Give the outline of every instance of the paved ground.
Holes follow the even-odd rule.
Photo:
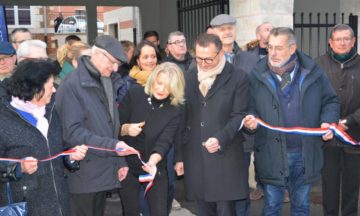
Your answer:
[[[176,198],[180,203],[182,207],[180,210],[173,210],[169,216],[193,216],[195,211],[194,204],[185,200],[183,182],[182,180],[178,180],[176,186]],[[311,197],[311,216],[318,216],[322,215],[321,194],[320,185],[315,185]],[[115,199],[108,199],[106,211],[105,216],[121,216],[121,208],[120,201],[116,196]],[[257,216],[261,215],[261,211],[263,206],[263,199],[257,201],[252,201],[251,203],[250,216]],[[290,203],[285,203],[283,208],[282,215],[290,215]],[[359,204],[359,215],[360,213],[360,202]]]

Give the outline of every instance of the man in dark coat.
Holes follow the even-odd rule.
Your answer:
[[[268,37],[273,27],[271,23],[267,22],[262,22],[256,29],[256,41],[248,43],[247,46],[247,51],[252,54],[253,54],[259,58],[257,59],[260,59],[264,57],[268,54],[267,48],[268,42]]]
[[[167,46],[169,53],[165,59],[163,60],[165,61],[172,62],[176,64],[182,69],[184,73],[188,70],[191,63],[193,59],[192,57],[187,50],[187,46],[185,37],[183,33],[179,31],[174,31],[176,32],[171,32],[168,37]]]
[[[317,59],[317,61],[327,74],[339,98],[341,107],[340,114],[339,126],[356,140],[360,140],[360,98],[358,94],[360,93],[360,57],[355,48],[355,38],[354,33],[351,27],[345,24],[341,24],[334,26],[330,33],[329,44],[332,50]],[[341,199],[341,211],[342,215],[358,215],[359,185],[360,187],[360,148],[346,145],[336,138],[331,143],[324,148],[324,166],[322,172],[322,186],[324,215],[339,215],[339,204]]]
[[[118,140],[119,128],[119,116],[115,102],[116,92],[118,88],[120,78],[118,74],[113,72],[118,69],[120,62],[126,62],[127,58],[123,52],[121,45],[116,39],[110,36],[100,36],[95,39],[95,44],[92,49],[92,57],[84,56],[80,58],[77,70],[69,75],[62,83],[57,91],[56,100],[56,107],[63,125],[63,139],[68,146],[72,146],[82,144],[109,149],[132,149],[123,142]],[[80,215],[92,216],[103,215],[105,206],[106,191],[120,187],[120,182],[126,177],[128,169],[127,165],[124,159],[111,152],[101,151],[89,149],[79,171],[68,175],[68,180],[70,195],[71,214],[75,216]],[[123,155],[119,151],[118,155]]]
[[[296,50],[296,40],[294,32],[290,28],[282,27],[273,29],[270,34],[268,47],[269,53],[267,58],[263,58],[249,75],[250,83],[250,96],[249,112],[253,115],[248,115],[245,119],[244,124],[248,129],[256,130],[254,146],[255,156],[255,166],[259,181],[262,183],[265,196],[263,215],[281,215],[281,209],[283,204],[285,189],[289,191],[291,203],[291,215],[310,215],[310,202],[309,197],[311,189],[311,183],[319,177],[322,166],[323,156],[322,148],[323,142],[320,137],[304,136],[297,134],[286,134],[269,130],[258,126],[255,116],[272,125],[286,127],[299,126],[313,128],[328,128],[330,123],[338,122],[339,110],[339,103],[336,95],[326,75],[312,59]],[[326,141],[332,139],[333,133],[329,131],[321,138]]]
[[[244,154],[242,143],[243,139],[242,133],[237,132],[247,109],[247,93],[248,83],[246,73],[236,69],[230,64],[225,59],[221,41],[216,35],[208,34],[202,34],[197,38],[195,51],[197,66],[186,74],[186,95],[184,142],[176,148],[176,171],[178,175],[185,172],[185,186],[187,199],[196,200],[197,214],[201,216],[210,215],[228,216],[235,215],[235,201],[248,198],[248,171],[243,158]]]

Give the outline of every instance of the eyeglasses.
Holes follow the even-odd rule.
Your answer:
[[[13,41],[13,43],[18,44],[20,44],[26,41],[27,40],[21,40],[19,41]]]
[[[286,49],[288,46],[274,46],[268,45],[267,47],[267,51],[270,52],[270,51],[275,52],[273,51],[277,52],[280,52]]]
[[[110,58],[106,53],[101,51],[102,54],[110,61],[112,65],[116,64],[118,68],[121,64],[122,63],[118,61],[114,61],[111,59]]]
[[[179,45],[187,43],[186,42],[186,40],[184,39],[180,40],[177,40],[173,42],[169,42],[168,44],[172,44]]]
[[[3,57],[0,58],[0,63],[4,61],[5,62],[10,60],[14,55],[14,54],[10,55],[7,55]]]
[[[203,61],[207,64],[212,64],[216,57],[217,57],[221,50],[219,50],[213,58],[204,58],[198,57],[196,56],[195,58],[197,63],[199,64],[203,62]]]
[[[343,38],[339,38],[331,39],[331,40],[336,42],[337,43],[343,42],[346,43],[350,42],[352,39],[352,37],[345,37]]]

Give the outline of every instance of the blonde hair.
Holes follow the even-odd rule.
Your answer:
[[[168,62],[164,62],[156,67],[153,71],[149,77],[145,86],[145,93],[151,96],[153,95],[152,92],[152,87],[153,85],[156,81],[156,79],[160,73],[164,74],[168,82],[167,87],[170,94],[170,98],[172,106],[178,106],[182,104],[184,104],[185,100],[184,95],[185,81],[184,76],[182,71],[176,64]]]
[[[71,44],[72,45],[66,44],[65,44],[59,48],[58,47],[57,54],[57,59],[62,67],[66,59],[70,64],[72,64],[72,60],[77,59],[81,56],[81,52],[84,50],[88,49],[91,47],[89,45],[83,42],[79,41],[76,41]]]

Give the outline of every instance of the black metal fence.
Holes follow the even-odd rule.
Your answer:
[[[187,44],[191,47],[193,47],[193,44],[196,38],[200,33],[205,31],[207,26],[209,25],[211,19],[215,16],[219,14],[229,14],[229,0],[177,0],[178,20],[178,29],[184,33],[187,40]]]
[[[293,14],[294,30],[297,36],[298,42],[298,48],[303,52],[315,58],[325,53],[329,49],[328,44],[329,33],[331,28],[332,27],[339,23],[345,23],[349,24],[353,28],[356,38],[358,31],[358,16],[350,14],[346,23],[345,21],[345,15],[343,12],[339,18],[336,13],[329,15],[329,13],[322,14],[318,12],[315,17],[313,13],[309,13],[306,17],[303,11],[300,15],[300,22],[296,19],[297,17],[295,13]]]

